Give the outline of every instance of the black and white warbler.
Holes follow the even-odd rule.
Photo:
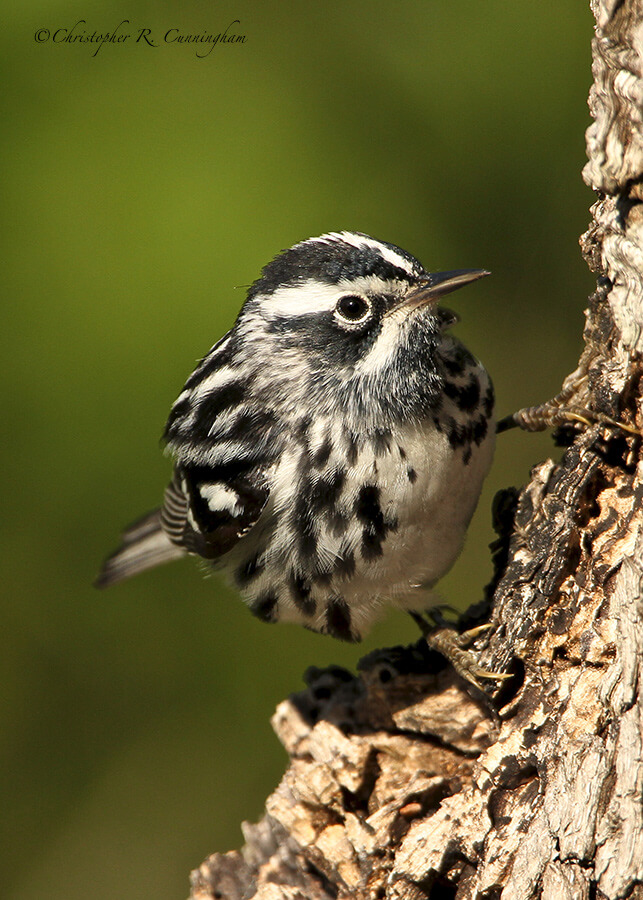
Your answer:
[[[488,274],[480,269],[430,274],[408,252],[360,233],[340,232],[306,240],[279,254],[251,287],[234,326],[201,361],[172,408],[164,436],[176,466],[162,506],[126,530],[122,545],[106,562],[97,583],[102,587],[189,553],[227,570],[254,614],[268,622],[294,622],[344,640],[358,641],[387,603],[417,613],[432,605],[428,590],[449,570],[459,553],[492,458],[494,444],[493,389],[484,367],[448,332],[458,317],[437,305],[440,297]]]

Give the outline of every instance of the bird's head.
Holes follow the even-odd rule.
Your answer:
[[[347,403],[371,403],[378,397],[391,401],[399,394],[412,393],[415,381],[420,392],[438,390],[436,357],[445,329],[457,321],[455,314],[438,306],[439,298],[489,273],[483,270],[462,270],[429,274],[414,256],[395,246],[360,233],[341,232],[308,239],[281,253],[263,269],[262,275],[251,287],[234,329],[243,346],[273,381],[285,379],[295,394],[303,383],[309,396],[318,394],[320,403],[333,396]]]
[[[444,389],[445,353],[452,353],[456,343],[443,333],[458,317],[437,305],[442,296],[487,274],[483,269],[429,274],[416,259],[397,247],[360,233],[340,232],[306,240],[281,253],[265,267],[260,278],[252,285],[233,328],[207,355],[188,380],[171,413],[164,434],[170,448],[201,461],[217,442],[230,447],[250,435],[257,446],[277,445],[275,435],[284,433],[283,423],[330,415],[349,422],[356,431],[383,427],[386,423],[419,421],[441,406]]]

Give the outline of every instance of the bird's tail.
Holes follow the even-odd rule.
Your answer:
[[[103,588],[119,582],[155,566],[177,559],[185,555],[185,551],[171,542],[161,525],[161,512],[158,508],[127,528],[122,537],[122,544],[105,562],[95,582],[96,587]]]

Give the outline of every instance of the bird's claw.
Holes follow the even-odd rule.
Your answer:
[[[412,616],[419,626],[428,646],[446,658],[460,676],[478,689],[484,690],[478,679],[502,681],[511,678],[511,674],[492,671],[486,669],[479,664],[476,655],[471,650],[467,649],[479,635],[493,627],[489,622],[468,630],[462,633],[457,632],[454,628],[442,625],[433,628],[420,613],[411,612]],[[432,609],[429,614],[435,616]]]
[[[554,400],[537,406],[524,408],[500,420],[496,426],[499,433],[515,427],[519,427],[527,431],[540,431],[550,428],[555,428],[568,423],[579,423],[587,427],[596,424],[618,429],[632,435],[639,437],[643,436],[642,432],[633,426],[602,413],[579,407],[560,405]]]
[[[513,677],[508,673],[503,673],[487,670],[479,664],[475,653],[466,649],[479,634],[491,627],[490,625],[483,625],[460,634],[451,628],[444,628],[428,632],[425,636],[428,645],[447,659],[460,676],[479,689],[484,690],[478,679],[502,681]]]

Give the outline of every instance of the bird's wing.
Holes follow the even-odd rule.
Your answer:
[[[174,476],[166,491],[163,506],[126,530],[119,548],[105,563],[96,583],[101,587],[118,582],[147,569],[189,553],[214,560],[228,552],[257,522],[269,496],[267,472],[283,447],[284,437],[280,434],[274,414],[249,393],[248,381],[234,363],[234,333],[229,333],[216,344],[190,377],[171,411],[164,433],[168,448],[176,460]]]
[[[164,433],[168,448],[176,460],[175,476],[166,492],[161,517],[164,530],[174,544],[210,560],[216,559],[229,551],[257,521],[268,499],[269,491],[266,473],[279,454],[285,440],[277,418],[262,398],[253,394],[252,377],[246,365],[240,365],[237,353],[238,336],[233,329],[216,344],[190,377],[171,411]]]
[[[166,490],[163,506],[134,523],[123,533],[121,545],[105,562],[95,583],[99,587],[106,587],[124,580],[146,570],[181,557],[188,553],[198,555],[208,560],[214,560],[231,550],[238,540],[251,529],[258,519],[268,499],[269,491],[263,484],[258,472],[240,474],[225,484],[217,480],[214,470],[201,466],[177,466],[173,479]]]
[[[228,552],[256,523],[268,500],[269,490],[259,470],[247,470],[222,480],[215,469],[208,466],[182,465],[176,467],[174,478],[167,488],[161,514],[162,526],[172,543],[206,559],[213,560]]]

